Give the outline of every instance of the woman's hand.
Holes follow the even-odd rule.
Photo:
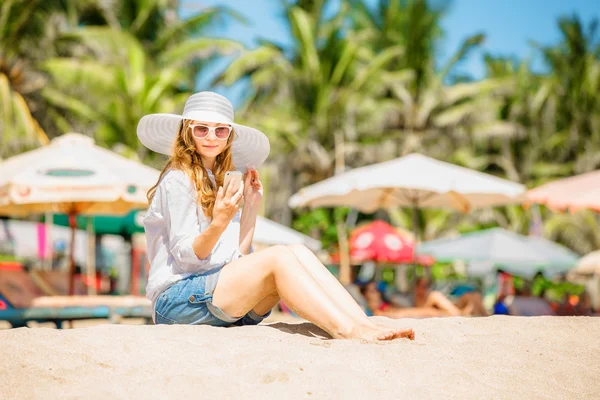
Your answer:
[[[263,187],[261,182],[259,179],[259,175],[257,170],[248,170],[244,177],[244,201],[245,205],[252,207],[257,207],[260,203],[262,199],[263,195]]]
[[[244,182],[241,182],[239,189],[236,191],[233,190],[234,186],[230,183],[227,189],[219,186],[213,210],[213,221],[223,226],[227,226],[239,209],[244,199],[243,197],[244,189]]]

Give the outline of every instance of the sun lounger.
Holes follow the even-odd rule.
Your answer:
[[[75,307],[53,308],[33,308],[17,309],[11,308],[4,310],[0,310],[0,319],[9,322],[14,328],[27,326],[27,322],[33,321],[38,322],[54,322],[60,330],[64,321],[95,319],[107,319],[114,323],[119,321],[122,318],[143,318],[147,320],[151,320],[151,311],[149,307],[140,306],[128,307],[119,307],[97,306],[95,307]]]
[[[144,318],[148,324],[152,318],[151,303],[145,298],[134,296],[45,296],[32,299],[31,306],[26,308],[14,308],[6,298],[2,298],[7,309],[0,309],[0,320],[8,321],[14,327],[25,327],[29,321],[42,322],[54,322],[60,329],[64,321],[92,319],[107,319],[113,323],[117,323],[123,318]]]
[[[18,270],[0,270],[0,320],[8,321],[14,327],[25,327],[29,321],[42,322],[54,322],[60,329],[64,321],[91,319],[108,319],[112,322],[117,322],[122,318],[144,318],[149,324],[152,315],[151,304],[146,298],[139,296],[111,296],[107,295],[89,296],[80,295],[72,296],[44,296],[44,294],[51,294],[62,293],[66,282],[61,273],[34,274],[34,278],[27,271],[16,269]]]

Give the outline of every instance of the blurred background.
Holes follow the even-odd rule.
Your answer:
[[[518,202],[504,206],[475,208],[466,214],[440,208],[383,207],[366,214],[353,207],[289,207],[289,198],[307,186],[351,170],[416,153],[522,184],[529,190],[552,181],[595,171],[600,167],[600,61],[599,2],[586,0],[453,0],[255,0],[203,1],[147,0],[5,0],[0,7],[0,159],[4,162],[19,154],[40,149],[69,132],[79,132],[99,146],[137,163],[160,170],[167,159],[146,149],[137,139],[136,126],[142,115],[160,112],[180,113],[189,94],[208,89],[224,94],[234,103],[238,122],[259,128],[270,137],[271,155],[260,171],[266,194],[261,215],[284,228],[292,228],[318,242],[315,249],[335,273],[335,260],[330,260],[356,226],[382,219],[411,240],[425,242],[498,227],[528,237],[542,237],[563,246],[579,258],[600,248],[600,216],[592,206],[572,212]],[[0,230],[0,258],[14,270],[68,271],[68,256],[73,253],[78,272],[85,275],[91,253],[102,283],[81,280],[81,294],[94,284],[94,293],[143,295],[144,280],[147,275],[139,207],[132,207],[129,220],[103,232],[87,227],[87,216],[77,223],[80,244],[70,248],[69,211],[49,209],[20,215],[5,211]],[[585,282],[565,279],[572,264],[555,277],[532,270],[527,275],[536,295],[550,293],[557,304],[585,292]],[[425,274],[441,282],[451,279],[470,280],[469,274],[452,260],[409,270],[409,280]],[[374,278],[389,283],[396,281],[397,267],[381,268]],[[7,176],[2,177],[0,189],[9,191]],[[307,243],[308,237],[297,236],[297,241]],[[355,283],[361,271],[349,277]],[[515,272],[517,288],[523,282]],[[99,229],[100,220],[89,224]]]

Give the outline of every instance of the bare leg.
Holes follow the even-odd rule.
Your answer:
[[[368,318],[363,310],[357,303],[340,282],[333,276],[316,256],[313,252],[303,245],[290,245],[289,247],[295,254],[308,272],[337,306],[358,324],[370,327],[376,327],[383,331],[389,330],[389,326],[374,323]]]
[[[480,316],[487,316],[489,315],[483,304],[483,302],[481,294],[474,292],[469,293],[465,293],[456,301],[455,306],[462,310],[466,308],[471,307],[473,311],[473,315]]]
[[[376,326],[368,318],[362,309],[342,285],[327,269],[315,255],[309,249],[302,245],[293,245],[289,247],[298,258],[307,271],[337,306],[358,324],[364,324],[368,326]]]
[[[390,310],[384,311],[376,311],[375,314],[392,318],[415,318],[438,317],[444,317],[450,315],[447,311],[435,308],[423,307],[416,307],[412,308],[395,308]]]
[[[261,300],[252,310],[259,316],[263,316],[271,310],[279,303],[280,299],[279,295],[275,292]]]
[[[461,315],[461,310],[458,308],[440,292],[434,291],[429,294],[425,303],[424,307],[434,307],[446,311],[453,316],[457,316]]]
[[[326,331],[334,338],[360,338],[370,340],[388,340],[400,337],[414,337],[414,332],[410,330],[389,329],[384,332],[378,329],[358,325],[329,298],[305,269],[291,250],[284,246],[275,246],[235,260],[223,267],[216,287],[213,294],[213,303],[229,316],[242,316],[255,307],[264,299],[276,292],[298,315],[314,323]]]

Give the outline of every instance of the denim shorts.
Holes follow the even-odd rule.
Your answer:
[[[233,318],[227,315],[212,303],[213,292],[216,286],[221,268],[201,274],[195,274],[177,282],[160,293],[155,303],[155,324],[187,324],[194,325],[231,326],[256,325],[269,316],[271,311],[261,317],[251,310],[245,315],[239,318]]]

